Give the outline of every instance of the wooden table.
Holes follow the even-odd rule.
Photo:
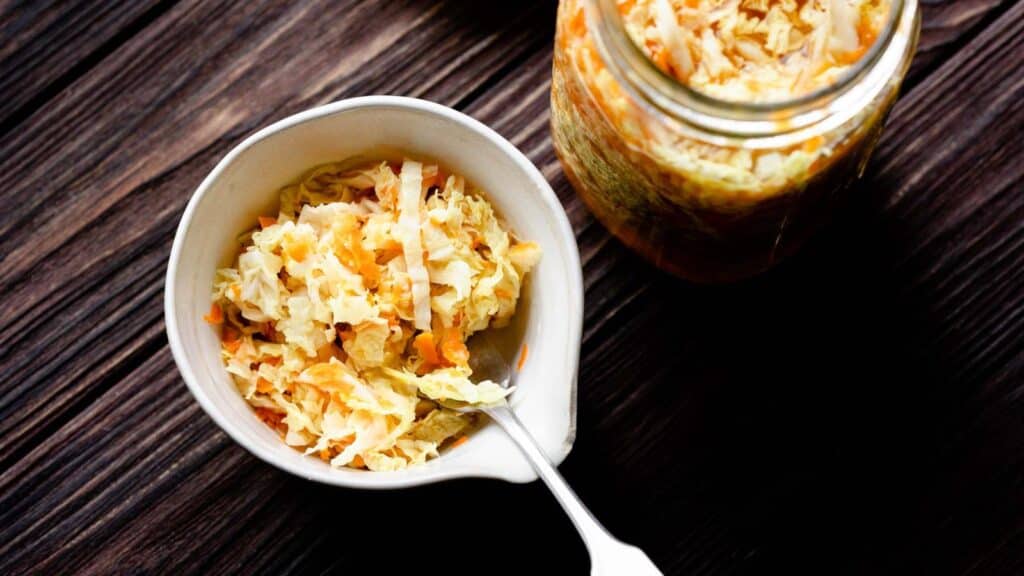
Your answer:
[[[718,288],[688,286],[641,263],[595,223],[565,181],[547,134],[554,2],[514,3],[498,10],[467,1],[272,2],[44,0],[0,3],[0,517],[0,573],[406,573],[415,568],[445,566],[451,574],[541,574],[542,559],[561,560],[565,574],[587,574],[586,555],[567,520],[541,486],[469,480],[399,492],[367,493],[313,485],[269,467],[233,443],[205,416],[181,382],[167,347],[162,314],[163,278],[172,235],[188,197],[217,160],[246,135],[293,112],[348,96],[383,93],[419,96],[453,106],[489,124],[518,145],[552,181],[577,232],[586,280],[586,319],[579,387],[578,438],[562,472],[613,533],[645,548],[667,574],[797,573],[1024,574],[1024,12],[1024,2],[1009,0],[927,0],[920,52],[854,206],[795,259],[753,282]]]

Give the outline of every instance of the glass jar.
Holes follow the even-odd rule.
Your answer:
[[[749,103],[722,101],[685,86],[656,67],[627,35],[614,0],[561,0],[558,12],[551,99],[553,144],[570,182],[597,218],[622,241],[660,267],[695,282],[726,282],[748,277],[767,269],[795,250],[830,217],[852,182],[861,177],[915,50],[920,27],[917,0],[891,0],[889,18],[870,49],[831,85],[787,101]]]

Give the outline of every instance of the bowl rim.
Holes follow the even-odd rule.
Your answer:
[[[579,356],[582,339],[583,307],[583,281],[578,248],[574,232],[564,209],[547,180],[536,166],[514,145],[493,129],[467,114],[437,103],[417,98],[386,95],[371,95],[343,99],[298,112],[276,121],[248,136],[223,156],[192,193],[176,229],[168,261],[164,291],[164,311],[165,329],[174,361],[191,394],[214,423],[240,446],[261,460],[281,470],[306,479],[340,487],[363,489],[399,489],[461,478],[490,478],[519,483],[537,479],[535,474],[522,478],[497,470],[479,469],[473,470],[437,468],[424,475],[411,476],[386,473],[366,473],[355,476],[332,474],[316,474],[281,460],[255,446],[218,410],[199,384],[181,340],[181,334],[175,313],[176,305],[175,283],[184,243],[201,200],[221,176],[244,152],[266,138],[295,126],[347,111],[365,108],[400,108],[440,116],[478,134],[494,144],[535,182],[537,195],[554,219],[563,250],[568,261],[571,284],[568,288],[570,302],[579,313],[569,318],[569,344],[573,352],[567,360],[571,376],[568,431],[560,452],[553,461],[556,466],[569,454],[575,442]]]

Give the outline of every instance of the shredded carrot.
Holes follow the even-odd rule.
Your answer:
[[[528,345],[524,343],[519,359],[517,363],[517,371],[522,371],[527,359],[529,350]]]
[[[449,362],[455,365],[464,366],[468,364],[469,356],[469,352],[465,344],[461,338],[461,331],[457,328],[453,327],[445,331],[441,345],[441,352],[444,358]]]
[[[652,59],[658,68],[666,72],[670,70],[670,65],[668,51],[659,46]]]
[[[261,377],[257,379],[257,384],[256,388],[258,392],[266,394],[272,392],[274,389],[272,383]]]
[[[385,264],[402,253],[402,245],[397,241],[391,238],[377,246],[374,252],[375,262],[379,264]]]
[[[401,251],[402,247],[401,243],[396,240],[392,238],[389,238],[379,245],[377,249],[382,252]]]
[[[327,449],[321,449],[318,454],[321,459],[325,461],[329,461],[331,457],[330,456],[330,451]]]
[[[223,311],[217,303],[213,303],[209,313],[203,317],[206,322],[213,325],[218,325],[223,323],[224,319]]]
[[[284,247],[284,251],[293,261],[300,262],[304,260],[311,250],[311,246],[304,242],[287,242]]]
[[[859,42],[865,51],[871,46],[872,46],[877,38],[877,32],[873,27],[869,18],[861,17],[856,27],[858,35]]]
[[[468,436],[463,435],[455,440],[451,445],[450,448],[455,448],[464,444],[468,441]]]
[[[568,22],[568,28],[573,36],[582,36],[586,31],[586,23],[585,14],[583,8],[579,7],[576,12],[576,13],[571,16]]]
[[[282,362],[282,358],[278,356],[270,356],[264,357],[261,361],[261,363],[267,364],[271,366],[279,366]]]
[[[224,348],[230,352],[233,353],[237,352],[242,343],[239,337],[239,333],[233,328],[225,326],[222,330],[221,338]]]
[[[413,345],[425,363],[431,367],[440,365],[442,361],[438,354],[436,344],[432,333],[428,332],[422,332],[414,338]]]
[[[836,59],[837,63],[841,65],[850,65],[856,63],[868,50],[869,46],[861,46],[854,50],[837,56]]]
[[[354,456],[349,465],[350,466],[356,468],[365,468],[365,463],[360,455]]]
[[[277,219],[275,217],[263,216],[259,216],[258,221],[261,228],[264,229],[274,225],[277,223]]]
[[[335,238],[334,251],[339,260],[346,266],[363,277],[364,283],[369,288],[377,287],[380,277],[380,270],[376,262],[376,256],[374,252],[365,248],[362,242],[362,231],[358,220],[354,215],[339,222],[335,227]]]
[[[811,138],[805,141],[802,146],[803,151],[808,153],[812,153],[818,150],[823,146],[825,141],[824,137],[819,135],[813,138]]]
[[[241,297],[241,286],[237,284],[233,284],[232,286],[231,284],[230,290],[235,299],[240,299]]]
[[[256,408],[255,412],[258,418],[266,424],[274,428],[278,428],[283,420],[284,415],[266,408]]]

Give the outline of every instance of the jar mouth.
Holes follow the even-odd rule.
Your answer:
[[[801,120],[801,116],[811,115],[841,94],[858,84],[882,58],[891,44],[904,12],[905,0],[890,0],[889,14],[879,36],[865,54],[834,82],[794,98],[756,102],[729,100],[715,97],[683,83],[654,64],[628,34],[615,0],[591,0],[590,5],[598,10],[588,10],[587,16],[591,29],[596,31],[598,49],[613,73],[630,88],[650,104],[671,116],[700,125],[706,124],[697,115],[720,120],[724,132],[748,133],[752,135],[772,133],[801,128],[817,120],[812,118]],[[740,123],[747,126],[738,130]],[[758,123],[766,124],[759,128]]]

